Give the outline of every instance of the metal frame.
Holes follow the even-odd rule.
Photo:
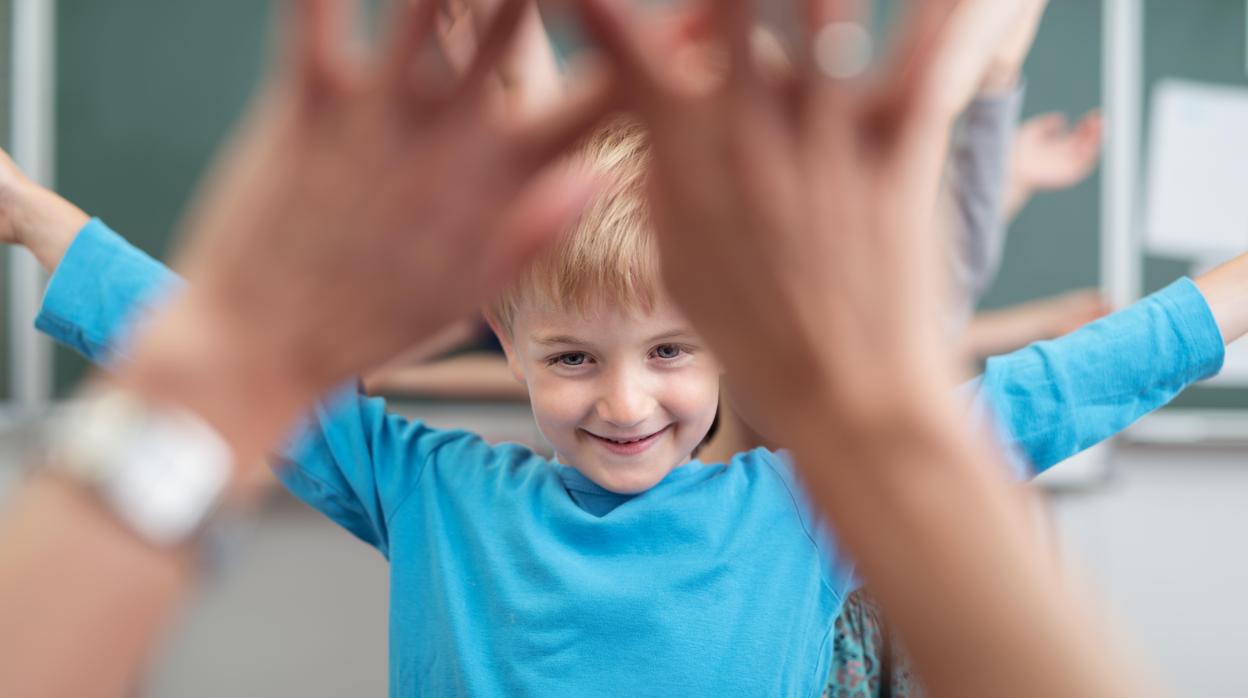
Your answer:
[[[49,186],[53,185],[54,141],[54,89],[55,3],[48,0],[12,0],[11,44],[12,52],[10,141],[12,158],[33,180]],[[35,331],[33,324],[45,282],[44,275],[32,255],[21,249],[12,249],[9,258],[9,290],[11,405],[19,415],[31,413],[46,406],[51,397],[52,371],[50,342]]]
[[[1102,87],[1103,107],[1107,124],[1107,138],[1101,177],[1102,191],[1101,224],[1101,283],[1107,299],[1120,308],[1139,299],[1142,293],[1139,237],[1137,233],[1137,210],[1140,164],[1143,72],[1142,66],[1143,24],[1143,0],[1103,0]]]

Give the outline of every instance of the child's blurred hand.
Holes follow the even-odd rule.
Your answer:
[[[0,244],[20,245],[28,248],[47,271],[52,271],[75,235],[89,220],[88,216],[74,205],[29,178],[4,151],[0,151]]]
[[[605,84],[600,81],[538,121],[522,124],[488,108],[489,78],[510,46],[528,3],[506,0],[484,34],[474,60],[459,80],[445,74],[445,64],[423,60],[433,39],[436,0],[397,3],[386,47],[373,61],[352,61],[344,49],[345,20],[341,0],[300,0],[292,4],[289,47],[267,90],[201,193],[187,227],[191,243],[180,257],[190,290],[178,306],[158,319],[140,343],[136,364],[172,361],[183,369],[199,355],[215,378],[202,395],[182,396],[223,431],[252,437],[251,447],[270,439],[303,405],[347,376],[379,363],[473,310],[577,215],[594,187],[581,173],[549,168],[553,160],[594,125],[607,108]],[[211,397],[228,388],[232,378],[242,394],[271,400],[244,417],[232,417],[223,406],[249,403],[237,395]],[[267,431],[254,423],[259,415],[272,420]]]
[[[1103,120],[1098,110],[1086,114],[1074,127],[1069,126],[1064,115],[1060,113],[1044,114],[1027,120],[1020,128],[1013,151],[1014,173],[1020,185],[1029,191],[1043,191],[1069,188],[1086,178],[1098,164],[1102,142]]]
[[[0,151],[0,244],[22,244],[24,235],[22,220],[24,216],[21,210],[28,198],[30,189],[34,186],[6,152]]]

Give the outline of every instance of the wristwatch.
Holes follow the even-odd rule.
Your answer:
[[[187,410],[152,403],[119,388],[104,388],[70,402],[53,414],[47,429],[45,462],[47,467],[86,486],[135,534],[156,546],[171,547],[187,543],[203,530],[221,501],[233,469],[233,454],[227,442],[206,422]]]

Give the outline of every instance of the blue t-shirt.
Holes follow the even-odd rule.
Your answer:
[[[817,524],[785,457],[761,449],[740,454],[729,464],[686,463],[647,492],[628,497],[605,491],[572,469],[515,445],[493,446],[466,432],[437,430],[386,412],[383,400],[361,396],[353,385],[326,399],[293,439],[278,475],[293,493],[381,551],[391,561],[390,688],[393,695],[626,695],[630,696],[819,695],[829,666],[832,622],[853,582],[852,569],[825,528]],[[1072,335],[992,360],[974,389],[978,409],[995,414],[1002,438],[1038,470],[1111,435],[1222,365],[1223,343],[1203,297],[1191,282],[1183,279],[1156,295]],[[36,326],[95,361],[107,361],[132,316],[178,284],[172,273],[94,220],[79,233],[51,281]]]

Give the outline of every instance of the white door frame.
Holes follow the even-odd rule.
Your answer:
[[[51,0],[12,0],[10,102],[10,154],[19,167],[32,179],[47,186],[54,186],[55,2]],[[45,278],[34,257],[23,249],[11,249],[9,257],[9,319],[11,408],[19,415],[29,414],[46,406],[51,397],[52,369],[50,342],[34,329],[33,324],[41,299]]]

